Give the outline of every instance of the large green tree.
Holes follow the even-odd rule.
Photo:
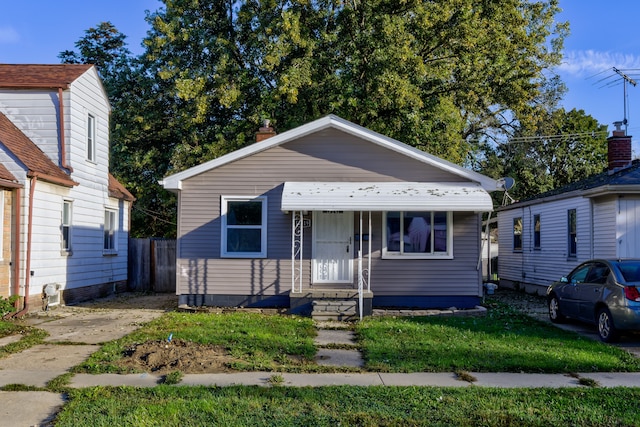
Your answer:
[[[604,171],[607,165],[607,128],[582,110],[573,109],[568,112],[561,108],[549,111],[536,120],[520,128],[507,142],[490,147],[482,167],[488,173],[496,178],[509,176],[515,179],[516,185],[509,193],[515,199],[526,199],[547,191],[555,189]]]
[[[513,131],[513,124],[535,120],[536,102],[545,88],[543,73],[559,63],[566,26],[553,21],[558,10],[557,1],[501,0],[452,0],[439,2],[416,0],[243,0],[165,0],[165,7],[148,18],[152,28],[146,41],[149,70],[165,83],[166,96],[174,107],[171,112],[184,131],[173,167],[179,169],[252,142],[252,135],[262,118],[269,117],[280,132],[332,112],[347,119],[456,162],[464,162],[472,148],[467,142],[487,134]]]
[[[110,122],[110,172],[136,196],[131,217],[131,235],[137,237],[160,236],[175,237],[175,198],[157,183],[168,171],[172,156],[172,146],[166,146],[166,141],[179,140],[178,135],[167,119],[162,103],[158,103],[160,88],[158,84],[145,70],[138,58],[134,57],[127,47],[126,37],[111,22],[103,22],[85,31],[85,36],[75,43],[76,50],[65,50],[58,55],[63,63],[88,63],[96,66],[107,92],[112,110]]]
[[[542,106],[556,93],[549,90],[553,67],[559,63],[567,25],[554,22],[559,0],[367,0],[164,0],[164,7],[146,16],[150,28],[144,41],[145,51],[139,58],[129,57],[124,37],[109,24],[92,29],[76,45],[80,52],[63,52],[62,60],[98,63],[113,105],[111,163],[115,175],[137,196],[132,227],[134,235],[174,235],[174,200],[156,184],[162,177],[250,144],[262,120],[269,118],[279,133],[331,113],[455,162],[467,164],[477,151],[476,141],[513,136],[516,130],[540,121],[547,110]]]

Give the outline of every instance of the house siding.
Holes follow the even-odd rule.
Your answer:
[[[285,181],[335,181],[356,182],[375,181],[462,182],[462,178],[334,129],[328,129],[277,146],[208,171],[183,181],[179,199],[178,262],[177,294],[262,295],[267,296],[280,295],[291,290],[291,215],[280,211],[282,187]],[[479,216],[473,213],[454,215],[454,260],[397,260],[381,259],[382,230],[382,216],[380,212],[374,212],[371,241],[373,246],[371,281],[374,294],[384,296],[407,294],[428,296],[447,295],[481,296],[481,273],[476,269],[479,253]],[[266,259],[220,259],[220,200],[221,196],[266,196],[268,200],[268,246]],[[304,229],[303,286],[308,289],[311,281],[311,226]],[[353,229],[358,233],[358,214]]]
[[[615,230],[616,230],[615,242],[617,247],[617,252],[616,257],[623,258],[640,258],[640,198],[631,196],[621,197],[618,201],[618,213]]]
[[[603,198],[595,199],[593,206],[594,217],[593,240],[593,250],[594,258],[601,258],[605,259],[612,258],[617,258],[616,228],[618,204],[618,199],[616,195]]]
[[[130,203],[109,197],[109,121],[110,107],[96,71],[93,67],[73,81],[63,94],[66,163],[71,167],[70,178],[79,184],[70,188],[50,183],[40,179],[36,180],[34,189],[30,272],[26,272],[26,243],[21,244],[21,287],[25,285],[25,276],[29,274],[29,299],[36,301],[47,283],[59,283],[68,302],[104,294],[105,289],[113,290],[127,281],[127,261]],[[0,93],[0,110],[57,165],[61,166],[59,139],[59,106],[57,90],[2,89]],[[0,152],[0,159],[10,172],[25,186],[21,203],[22,239],[26,241],[29,213],[28,198],[31,181],[26,175],[24,168],[9,155]],[[117,251],[110,253],[103,252],[104,212],[106,208],[117,211]],[[61,220],[64,200],[72,201],[71,249],[68,253],[62,250]],[[88,113],[96,118],[95,161],[87,161],[86,142]]]
[[[581,262],[593,257],[591,226],[593,222],[590,198],[575,197],[561,200],[521,207],[516,207],[498,212],[499,242],[499,276],[502,283],[510,286],[523,287],[539,294],[543,294],[547,286],[567,273]],[[567,212],[571,209],[576,209],[577,219],[577,256],[568,256],[568,239]],[[514,251],[513,246],[513,220],[519,217],[523,219],[522,251]],[[539,214],[541,221],[541,245],[539,249],[534,248],[533,223],[534,216]]]

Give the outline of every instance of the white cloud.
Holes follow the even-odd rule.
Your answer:
[[[18,42],[20,37],[17,31],[11,27],[0,27],[0,44],[12,44]]]
[[[625,54],[614,52],[602,52],[589,50],[583,51],[571,51],[565,52],[565,56],[562,63],[558,68],[559,72],[566,73],[578,77],[590,77],[596,74],[608,71],[615,67],[619,69],[640,69],[640,56],[632,54]]]

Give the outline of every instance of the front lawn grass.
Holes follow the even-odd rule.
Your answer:
[[[124,373],[123,368],[118,367],[116,361],[122,358],[126,349],[137,343],[159,340],[180,339],[201,344],[223,346],[235,360],[230,368],[243,371],[280,371],[313,370],[313,360],[316,350],[313,340],[316,334],[312,319],[294,316],[270,315],[245,312],[219,313],[198,313],[170,312],[155,320],[148,323],[135,332],[123,338],[106,344],[85,362],[74,369],[75,372],[99,373],[111,372]]]
[[[637,426],[640,388],[501,389],[472,387],[458,388],[374,386],[370,387],[337,386],[312,388],[272,387],[192,387],[158,386],[150,389],[126,387],[97,387],[69,390],[69,401],[58,416],[55,425],[59,427],[84,425],[99,426],[199,426],[208,425],[231,426],[426,426],[578,426]]]
[[[366,365],[365,370],[387,372],[511,372],[556,373],[622,371],[640,371],[640,360],[620,349],[557,328],[550,324],[536,320],[507,307],[499,305],[490,307],[485,317],[370,317],[354,325]],[[133,334],[105,345],[73,371],[91,373],[124,373],[129,371],[117,364],[128,348],[137,343],[172,338],[206,344],[223,346],[234,359],[229,369],[242,371],[303,372],[355,371],[359,368],[337,368],[317,365],[313,360],[316,350],[313,340],[316,332],[311,319],[294,316],[260,314],[247,312],[217,313],[195,313],[171,312],[147,324]]]
[[[362,347],[368,370],[386,372],[447,372],[452,371],[558,373],[610,371],[640,371],[640,361],[624,350],[559,329],[552,325],[535,319],[503,306],[498,306],[488,310],[486,317],[436,317],[368,318],[355,326]]]

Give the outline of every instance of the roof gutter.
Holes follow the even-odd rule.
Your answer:
[[[631,184],[621,185],[608,185],[592,188],[594,189],[586,190],[582,193],[586,197],[595,197],[595,196],[613,193],[623,193],[630,194],[628,193],[636,194],[640,193],[640,190],[637,185]]]
[[[20,289],[19,287],[20,283],[20,253],[21,255],[20,247],[21,225],[21,202],[22,192],[21,188],[16,188],[14,194],[15,194],[14,207],[15,218],[14,241],[15,246],[13,264],[13,287],[14,285],[13,295],[19,295]],[[19,307],[19,301],[15,301],[16,313]]]
[[[80,184],[68,178],[68,180],[42,173],[39,172],[29,171],[27,175],[32,178],[39,178],[45,181],[60,185],[67,187],[74,187]]]

